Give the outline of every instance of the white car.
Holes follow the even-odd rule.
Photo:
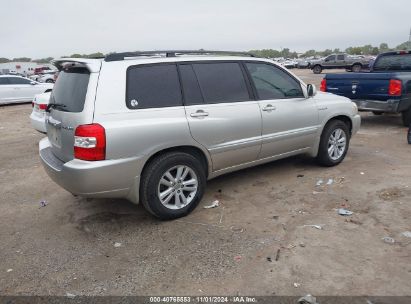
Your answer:
[[[50,71],[52,72],[47,72],[41,75],[37,78],[37,81],[43,83],[54,83],[55,81],[55,76],[57,72],[58,71]]]
[[[31,102],[36,94],[44,93],[51,91],[53,87],[53,83],[40,83],[24,77],[9,75],[0,75],[0,105],[5,104],[21,102]]]
[[[46,133],[46,126],[45,122],[46,110],[49,103],[51,92],[46,92],[48,93],[44,93],[36,95],[33,100],[32,105],[33,109],[31,114],[30,117],[32,127],[38,131],[44,133]]]

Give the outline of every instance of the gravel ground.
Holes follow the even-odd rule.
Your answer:
[[[309,157],[300,156],[229,174],[210,181],[202,203],[192,214],[180,220],[161,222],[151,217],[143,208],[122,200],[109,199],[101,200],[75,197],[52,182],[45,173],[39,161],[37,143],[44,136],[31,129],[28,117],[32,107],[27,104],[0,107],[0,295],[135,295],[236,295],[305,295],[411,295],[411,239],[401,233],[411,230],[411,146],[406,143],[406,129],[400,125],[400,116],[363,114],[363,126],[353,140],[345,162],[334,168],[319,168]],[[308,70],[297,70],[297,74],[306,82],[318,85],[322,75],[314,75]],[[353,216],[339,216],[335,210],[341,206],[354,212]],[[217,209],[202,208],[217,198],[221,203]],[[331,185],[315,185],[320,180],[334,180]],[[394,243],[383,242],[384,237],[394,238]],[[48,203],[44,208],[39,205],[42,199]],[[304,225],[321,225],[322,230]]]

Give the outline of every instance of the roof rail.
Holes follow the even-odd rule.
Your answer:
[[[220,55],[246,56],[255,57],[253,54],[247,52],[229,51],[221,51],[199,50],[159,50],[157,51],[142,51],[130,52],[114,53],[106,55],[104,61],[119,61],[124,60],[129,57],[138,57],[155,56],[176,57],[179,55],[213,55],[211,54]]]

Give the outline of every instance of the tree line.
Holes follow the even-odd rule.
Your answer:
[[[411,49],[411,46],[409,42],[405,42],[393,48],[390,48],[387,43],[382,43],[378,46],[373,46],[369,44],[363,46],[349,47],[344,50],[340,50],[339,48],[331,49],[326,49],[322,51],[311,49],[302,54],[301,57],[327,56],[333,53],[340,53],[344,52],[351,55],[375,55],[392,50],[402,50]],[[280,57],[289,58],[295,58],[299,57],[297,51],[291,51],[288,47],[281,50],[270,49],[250,50],[249,53],[259,57],[274,58]],[[55,58],[49,57],[37,59],[34,59],[26,57],[14,58],[10,59],[4,57],[0,57],[0,63],[15,62],[25,62],[48,63]],[[93,58],[104,57],[104,54],[100,52],[88,54],[73,54],[69,56],[62,56],[60,57],[81,58]]]

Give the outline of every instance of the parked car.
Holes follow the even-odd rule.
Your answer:
[[[46,92],[48,93],[37,94],[34,98],[32,104],[32,112],[30,116],[30,119],[32,127],[38,131],[44,133],[46,133],[46,123],[45,125],[46,110],[49,103],[51,92]]]
[[[351,56],[346,54],[333,54],[328,56],[323,59],[315,60],[310,61],[310,67],[315,74],[319,74],[325,69],[346,69],[350,71],[356,72],[360,72],[362,68],[368,67],[369,63],[369,59],[358,57]]]
[[[52,91],[53,84],[45,83],[40,83],[24,77],[9,75],[0,75],[0,104],[4,104],[20,102],[31,102],[36,94]]]
[[[395,51],[381,54],[378,56],[373,64],[370,72],[353,74],[349,73],[333,74],[327,74],[322,81],[321,90],[350,98],[356,103],[360,111],[372,111],[375,115],[380,115],[384,113],[402,113],[403,125],[408,127],[411,123],[411,51]]]
[[[162,58],[158,52],[119,53],[108,55],[103,59],[62,58],[54,62],[60,72],[51,95],[46,121],[47,137],[39,142],[39,153],[46,172],[55,182],[73,194],[88,197],[126,198],[135,203],[141,202],[149,212],[161,219],[171,219],[187,215],[198,205],[204,193],[207,180],[226,173],[298,154],[308,153],[324,166],[335,166],[343,160],[348,150],[350,138],[361,127],[356,105],[346,98],[326,93],[317,93],[313,85],[307,85],[294,75],[271,60],[242,56],[203,55],[183,56],[191,52],[165,52]]]
[[[57,71],[50,71],[42,74],[38,77],[37,81],[44,83],[54,83],[55,81],[55,73],[56,75]]]

